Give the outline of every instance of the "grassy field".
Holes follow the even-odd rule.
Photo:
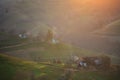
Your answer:
[[[73,56],[77,56],[79,57],[88,56],[92,56],[105,55],[103,54],[110,56],[112,60],[113,63],[119,63],[120,58],[114,55],[105,54],[87,50],[74,46],[70,45],[71,44],[61,43],[63,42],[56,44],[50,44],[43,42],[42,42],[38,40],[32,40],[34,41],[27,39],[20,39],[19,37],[13,36],[7,34],[1,33],[2,36],[6,36],[7,38],[7,39],[0,41],[0,52],[4,53],[5,54],[20,58],[28,60],[37,61],[37,62],[46,61],[54,61],[52,60],[57,59],[62,61],[66,61],[70,59],[72,55]]]
[[[18,46],[15,46],[14,48],[14,46],[6,48],[4,48],[0,49],[0,50],[9,55],[24,59],[29,60],[40,62],[43,61],[53,61],[54,59],[58,59],[64,62],[65,61],[69,60],[71,57],[72,56],[76,56],[80,57],[87,56],[94,56],[105,55],[101,53],[100,53],[86,50],[78,48],[79,47],[71,46],[72,45],[62,43],[58,44],[49,44],[42,42],[33,42],[35,43],[30,43]],[[112,60],[113,63],[119,63],[119,59],[120,61],[119,57],[113,55],[104,54],[106,55],[110,56]]]
[[[59,78],[59,74],[63,73],[62,72],[62,67],[55,67],[46,63],[38,63],[40,64],[33,62],[21,60],[13,57],[11,57],[4,55],[0,55],[0,80],[31,80],[31,78],[35,78],[35,80],[39,80],[40,79],[41,80],[41,79],[44,80],[42,79],[47,80],[45,79],[50,80],[56,80],[56,78]],[[40,78],[38,79],[36,78]]]
[[[95,71],[97,72],[91,71],[85,71],[83,70],[84,71],[74,70],[67,70],[70,68],[64,67],[66,66],[60,64],[40,63],[33,62],[29,61],[21,60],[17,58],[4,55],[0,54],[0,80],[116,80],[120,79],[119,77],[119,73],[117,72],[101,71]]]
[[[34,42],[27,39],[26,40],[22,40],[14,36],[13,37],[13,38],[9,36],[6,40],[6,41],[1,42],[0,44],[2,44],[0,48],[0,80],[114,80],[119,79],[119,71],[95,71],[83,70],[79,70],[75,67],[77,67],[77,65],[71,65],[67,63],[66,62],[66,61],[70,61],[72,55],[75,55],[80,57],[87,56],[91,56],[104,55],[101,53],[99,53],[82,49],[78,48],[78,47],[63,43],[55,44],[50,44],[43,42],[38,41],[34,41]],[[112,58],[112,62],[115,63],[119,62],[119,58],[117,56],[107,55],[110,56]],[[63,63],[58,64],[54,63],[53,62],[54,59],[60,60]],[[1,35],[3,35],[2,33]],[[10,42],[10,46],[9,44]],[[19,43],[16,43],[17,42]]]
[[[8,46],[16,45],[22,43],[26,41],[28,39],[22,39],[15,35],[11,35],[7,33],[3,32],[0,32],[0,48]]]

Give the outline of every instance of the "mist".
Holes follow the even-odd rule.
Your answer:
[[[109,44],[107,38],[102,39],[104,38],[94,36],[93,32],[95,32],[95,31],[105,27],[109,24],[120,19],[120,11],[119,0],[98,0],[98,2],[94,0],[80,0],[82,1],[76,0],[30,0],[1,0],[0,3],[0,27],[3,31],[3,29],[7,32],[11,32],[11,31],[15,33],[28,32],[35,36],[39,35],[39,32],[43,33],[47,31],[45,29],[48,28],[55,27],[56,29],[56,35],[57,35],[64,41],[69,42],[72,44],[80,46],[78,47],[86,48],[91,50],[91,45],[92,47],[93,45],[92,50],[100,51],[101,52],[105,52],[109,53],[111,49],[111,46],[116,45],[114,46],[119,46],[116,42],[116,40],[113,42],[110,41]],[[118,52],[118,47],[117,50],[115,49],[116,50],[111,53],[116,52],[114,53]],[[105,46],[106,47],[102,47],[103,43]],[[43,31],[43,27],[45,27],[45,28]]]

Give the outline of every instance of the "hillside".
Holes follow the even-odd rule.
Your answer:
[[[62,0],[15,0],[1,0],[0,3],[0,32],[3,32],[14,33],[18,35],[20,33],[25,33],[30,35],[30,37],[34,37],[39,36],[43,37],[45,35],[49,28],[53,27],[56,28],[56,34],[59,39],[72,43],[76,46],[76,45],[81,48],[84,48],[88,50],[96,51],[102,53],[119,54],[119,44],[116,42],[109,41],[109,39],[107,40],[100,37],[95,37],[90,34],[90,32],[94,31],[103,27],[107,24],[119,19],[120,17],[119,13],[120,13],[119,1],[117,0],[112,0],[102,1],[100,0],[96,2],[93,0],[80,0],[82,1],[76,0],[66,0],[68,1]],[[6,46],[9,44],[11,45],[12,42],[6,41],[2,41],[4,42],[0,45],[4,45],[5,42],[9,42]],[[105,2],[104,6],[102,3],[104,3]],[[117,36],[116,40],[118,38]],[[116,47],[111,47],[114,46]],[[99,3],[100,1],[100,5]],[[0,38],[1,40],[1,36]]]
[[[0,80],[33,80],[31,79],[38,80],[44,80],[42,79],[47,80],[56,80],[57,77],[58,79],[60,75],[58,74],[62,74],[62,67],[59,67],[57,68],[46,63],[39,63],[39,64],[35,62],[25,61],[17,58],[4,55],[0,54]],[[59,73],[56,73],[57,72]]]
[[[109,72],[105,71],[107,72],[99,71],[96,72],[92,71],[86,71],[82,70],[84,71],[74,70],[74,69],[69,71],[69,68],[65,67],[64,66],[64,65],[53,64],[49,63],[39,63],[27,61],[22,60],[17,58],[4,55],[0,54],[0,80],[63,80],[61,79],[70,80],[68,79],[77,80],[94,80],[92,79],[99,80],[112,80],[119,79],[119,73],[117,72]]]
[[[96,33],[107,36],[112,36],[110,37],[115,36],[120,36],[120,20],[116,20],[118,21],[115,21],[111,23],[106,26],[101,30],[100,30]]]
[[[0,32],[0,48],[3,47],[15,45],[17,45],[21,43],[24,43],[28,40],[26,39],[22,39],[17,35],[12,35],[8,33],[2,32]]]
[[[0,0],[0,80],[119,80],[120,78],[120,4],[119,6],[120,0],[96,0],[98,1],[92,0]]]
[[[28,38],[26,39],[21,39],[21,38],[10,35],[3,33],[0,35],[6,35],[6,38],[8,35],[8,38],[3,40],[4,41],[0,41],[0,52],[4,53],[5,54],[17,57],[22,59],[35,61],[39,62],[43,62],[48,61],[52,62],[56,59],[62,61],[60,62],[65,62],[69,60],[70,59],[72,58],[70,57],[76,56],[80,57],[87,56],[92,56],[103,55],[107,55],[111,57],[113,63],[119,63],[119,56],[115,55],[117,54],[112,54],[112,55],[107,53],[103,53],[97,52],[90,50],[85,49],[77,47],[78,46],[74,46],[70,44],[62,42],[55,44],[50,44],[45,42],[41,42],[38,38],[38,40],[32,40]]]
[[[46,62],[46,60],[49,61],[49,60],[51,61],[57,58],[58,59],[62,60],[63,61],[68,60],[68,59],[72,57],[70,56],[82,56],[80,57],[84,56],[101,55],[99,54],[94,53],[96,52],[89,51],[82,49],[76,47],[68,44],[63,43],[55,44],[50,44],[42,42],[35,41],[33,42],[28,42],[25,44],[18,46],[14,45],[16,46],[12,45],[14,46],[10,47],[9,46],[4,48],[4,47],[0,49],[0,51],[5,53],[6,54],[21,58],[29,60],[33,60],[33,61],[37,59],[39,61],[45,60]]]

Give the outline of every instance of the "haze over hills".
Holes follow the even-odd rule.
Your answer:
[[[35,36],[43,33],[47,31],[49,27],[55,27],[56,29],[56,34],[65,41],[78,46],[82,48],[89,49],[95,51],[103,52],[108,53],[115,54],[119,54],[119,42],[113,39],[104,38],[100,36],[94,36],[94,35],[90,33],[93,32],[102,28],[106,27],[106,25],[110,24],[115,21],[119,19],[120,19],[120,11],[119,0],[97,0],[96,2],[93,0],[46,0],[1,0],[0,3],[0,30],[2,31],[18,33],[24,32],[24,31],[32,34]]]
[[[119,54],[120,50],[120,20],[116,20],[118,21],[115,21],[111,23],[100,29],[96,30],[97,31],[90,33],[92,34],[85,34],[81,36],[81,34],[78,39],[77,36],[73,36],[68,38],[68,40],[71,40],[72,44],[74,44],[86,49],[87,49],[100,52],[104,53],[108,53],[114,55],[120,56],[120,52]]]
[[[120,71],[120,0],[0,0],[0,80],[118,80]]]
[[[0,27],[4,28],[5,29],[10,30],[14,29],[18,31],[17,32],[22,30],[26,30],[28,31],[37,27],[40,27],[42,23],[43,24],[47,25],[47,23],[49,27],[57,27],[57,31],[62,35],[66,35],[79,34],[83,34],[90,31],[94,31],[94,29],[100,28],[105,25],[115,20],[120,18],[119,12],[120,14],[119,1],[117,0],[108,0],[101,2],[101,0],[98,0],[98,2],[98,3],[92,0],[87,0],[81,1],[75,0],[77,1],[71,0],[65,0],[67,1],[61,0],[41,0],[37,1],[31,0],[1,0],[0,5]],[[39,30],[41,28],[38,28],[38,32]],[[95,7],[96,5],[97,4],[97,7]],[[65,33],[65,34],[61,34],[63,33]],[[103,4],[104,3],[106,4]]]

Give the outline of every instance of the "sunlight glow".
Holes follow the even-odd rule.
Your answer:
[[[112,5],[115,1],[113,0],[70,0],[70,3],[75,6],[81,6],[79,5],[90,6],[99,7],[103,7]]]

